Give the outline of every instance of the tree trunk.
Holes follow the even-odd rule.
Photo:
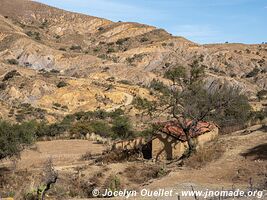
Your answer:
[[[188,146],[188,151],[185,156],[187,158],[191,156],[193,152],[194,153],[196,150],[196,146],[192,138],[190,137],[189,130],[184,130],[184,134],[185,133]]]

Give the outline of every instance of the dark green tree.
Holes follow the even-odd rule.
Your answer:
[[[36,124],[35,122],[25,122],[21,124],[11,124],[7,122],[3,121],[0,121],[0,160],[6,158],[8,158],[14,156],[19,156],[20,152],[27,146],[31,145],[34,141],[35,140]]]

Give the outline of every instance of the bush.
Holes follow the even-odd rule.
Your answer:
[[[173,82],[177,82],[178,79],[183,78],[186,76],[186,70],[183,66],[179,66],[172,69],[169,69],[169,70],[165,72],[164,77],[173,81]]]
[[[114,53],[115,51],[115,49],[113,48],[109,48],[107,51],[107,53]]]
[[[66,51],[66,48],[62,47],[60,47],[59,50],[62,51]]]
[[[77,50],[82,50],[81,46],[77,45],[72,45],[70,48],[70,50],[74,50],[72,51]]]
[[[50,72],[51,73],[56,74],[60,73],[60,71],[55,69],[51,69]]]
[[[146,108],[152,107],[152,105],[153,103],[149,101],[145,98],[144,99],[140,97],[135,97],[133,101],[133,105],[138,109],[142,110],[143,109],[148,109]]]
[[[102,109],[98,110],[91,114],[95,117],[95,118],[104,120],[105,119],[108,117],[108,112],[107,112],[104,110],[100,110]]]
[[[138,165],[140,166],[133,165],[126,168],[124,172],[125,172],[127,178],[131,181],[138,184],[143,184],[152,179],[154,179],[167,175],[168,173],[164,168],[160,166],[155,164],[156,165]]]
[[[4,83],[0,83],[0,91],[3,90],[5,90],[7,87],[8,86]]]
[[[117,82],[123,84],[128,85],[132,85],[132,83],[130,81],[126,80],[120,80]]]
[[[3,77],[3,81],[8,81],[8,80],[13,78],[15,76],[21,76],[19,72],[16,71],[18,70],[13,70],[5,74],[4,79]]]
[[[57,85],[58,88],[66,87],[68,84],[66,82],[62,81],[60,81]]]
[[[7,60],[8,64],[13,65],[18,65],[20,63],[15,59],[9,59]]]
[[[134,135],[128,118],[124,116],[123,110],[119,109],[109,113],[103,110],[99,110],[92,112],[93,111],[85,112],[80,112],[70,115],[65,116],[61,122],[52,124],[49,125],[43,122],[37,124],[37,129],[36,133],[37,137],[50,136],[55,136],[67,132],[74,134],[86,135],[88,133],[94,133],[103,137],[113,137],[114,139],[119,138],[126,138],[131,137]],[[59,103],[57,106],[62,107]]]
[[[120,116],[123,116],[124,112],[123,110],[119,108],[120,109],[117,109],[114,111],[110,113],[109,112],[109,117],[114,119]]]
[[[105,122],[101,121],[93,121],[95,122],[91,122],[90,124],[92,128],[93,132],[103,137],[110,137],[112,134],[112,130],[110,126]]]
[[[54,123],[56,124],[49,125],[47,129],[43,130],[45,131],[45,135],[50,136],[54,136],[59,135],[63,133],[67,130],[67,127],[62,124]]]
[[[262,90],[257,93],[257,98],[260,100],[262,100],[266,98],[267,96],[267,90]]]
[[[257,68],[254,68],[253,70],[246,75],[246,79],[247,78],[255,77],[257,75],[259,75],[257,74],[261,71]]]
[[[118,39],[116,43],[118,45],[124,45],[122,44],[130,39],[128,38],[120,38],[122,39]]]
[[[163,94],[168,94],[169,92],[169,88],[161,82],[157,80],[153,79],[150,83],[150,86],[149,87],[153,89],[162,93]]]
[[[14,156],[18,156],[20,152],[24,149],[24,147],[32,144],[35,138],[36,127],[36,123],[34,122],[25,122],[21,124],[11,124],[7,122],[3,121],[0,121],[0,160],[6,158]]]
[[[39,32],[35,32],[29,31],[25,33],[30,37],[34,38],[36,40],[41,40],[40,33]]]
[[[208,118],[207,120],[209,120],[213,121],[218,124],[221,129],[224,129],[228,127],[233,127],[237,126],[241,127],[245,125],[247,123],[251,116],[251,107],[249,103],[248,98],[244,95],[241,94],[236,91],[231,91],[231,89],[223,88],[225,89],[221,89],[218,93],[206,97],[210,98],[214,98],[214,100],[222,98],[229,99],[231,99],[231,104],[225,105],[223,109],[221,111],[212,113]],[[203,108],[205,103],[208,104],[208,99],[203,99]],[[196,101],[200,101],[201,97],[201,96],[198,98],[196,98]]]
[[[91,133],[94,131],[94,130],[90,124],[85,122],[79,122],[75,123],[75,124],[71,126],[70,131],[71,134],[80,134],[84,136],[86,136],[86,134]]]
[[[113,125],[112,129],[114,133],[113,136],[113,138],[117,138],[124,139],[130,138],[134,136],[130,122],[128,118],[123,116],[119,116],[121,117],[117,117],[113,122]]]
[[[144,43],[145,42],[149,41],[149,39],[145,37],[141,38],[140,42]]]
[[[98,31],[103,31],[104,29],[104,27],[100,27],[99,26]]]

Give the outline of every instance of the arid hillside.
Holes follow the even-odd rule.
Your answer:
[[[164,30],[143,24],[123,22],[113,22],[105,19],[69,12],[31,1],[21,0],[1,0],[0,5],[0,71],[1,81],[0,86],[1,114],[3,118],[20,118],[18,110],[28,106],[40,118],[44,117],[49,121],[53,121],[59,116],[83,110],[94,110],[98,108],[111,109],[130,104],[129,95],[147,95],[147,91],[143,88],[149,85],[153,79],[158,79],[164,82],[169,83],[163,77],[164,72],[170,68],[181,65],[189,68],[195,60],[205,67],[207,74],[206,81],[208,85],[213,84],[216,79],[220,83],[226,83],[240,87],[253,100],[257,92],[267,88],[267,57],[267,45],[223,44],[199,45],[182,37],[173,36]]]
[[[266,190],[267,184],[267,128],[267,44],[258,44],[250,45],[233,43],[201,45],[182,37],[174,36],[162,29],[147,25],[129,22],[115,22],[105,19],[66,11],[29,0],[0,0],[0,198],[9,197],[16,199],[83,199],[104,196],[92,194],[94,189],[114,191],[124,189],[131,190],[166,188],[173,188],[178,192],[185,190],[227,189]],[[154,198],[157,199],[180,199],[178,195],[171,198]],[[185,197],[180,200],[194,199]]]

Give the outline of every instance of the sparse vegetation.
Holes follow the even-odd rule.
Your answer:
[[[163,169],[165,168],[158,165],[152,165],[148,166],[144,165],[145,166],[139,166],[134,165],[127,167],[124,172],[129,179],[133,182],[139,184],[145,183],[150,180],[153,179],[159,178],[168,174],[167,170]]]
[[[188,159],[184,163],[186,167],[188,167],[198,169],[203,167],[209,163],[217,160],[222,156],[225,150],[224,149],[223,144],[219,143],[221,142],[217,140],[209,143],[199,149]]]

